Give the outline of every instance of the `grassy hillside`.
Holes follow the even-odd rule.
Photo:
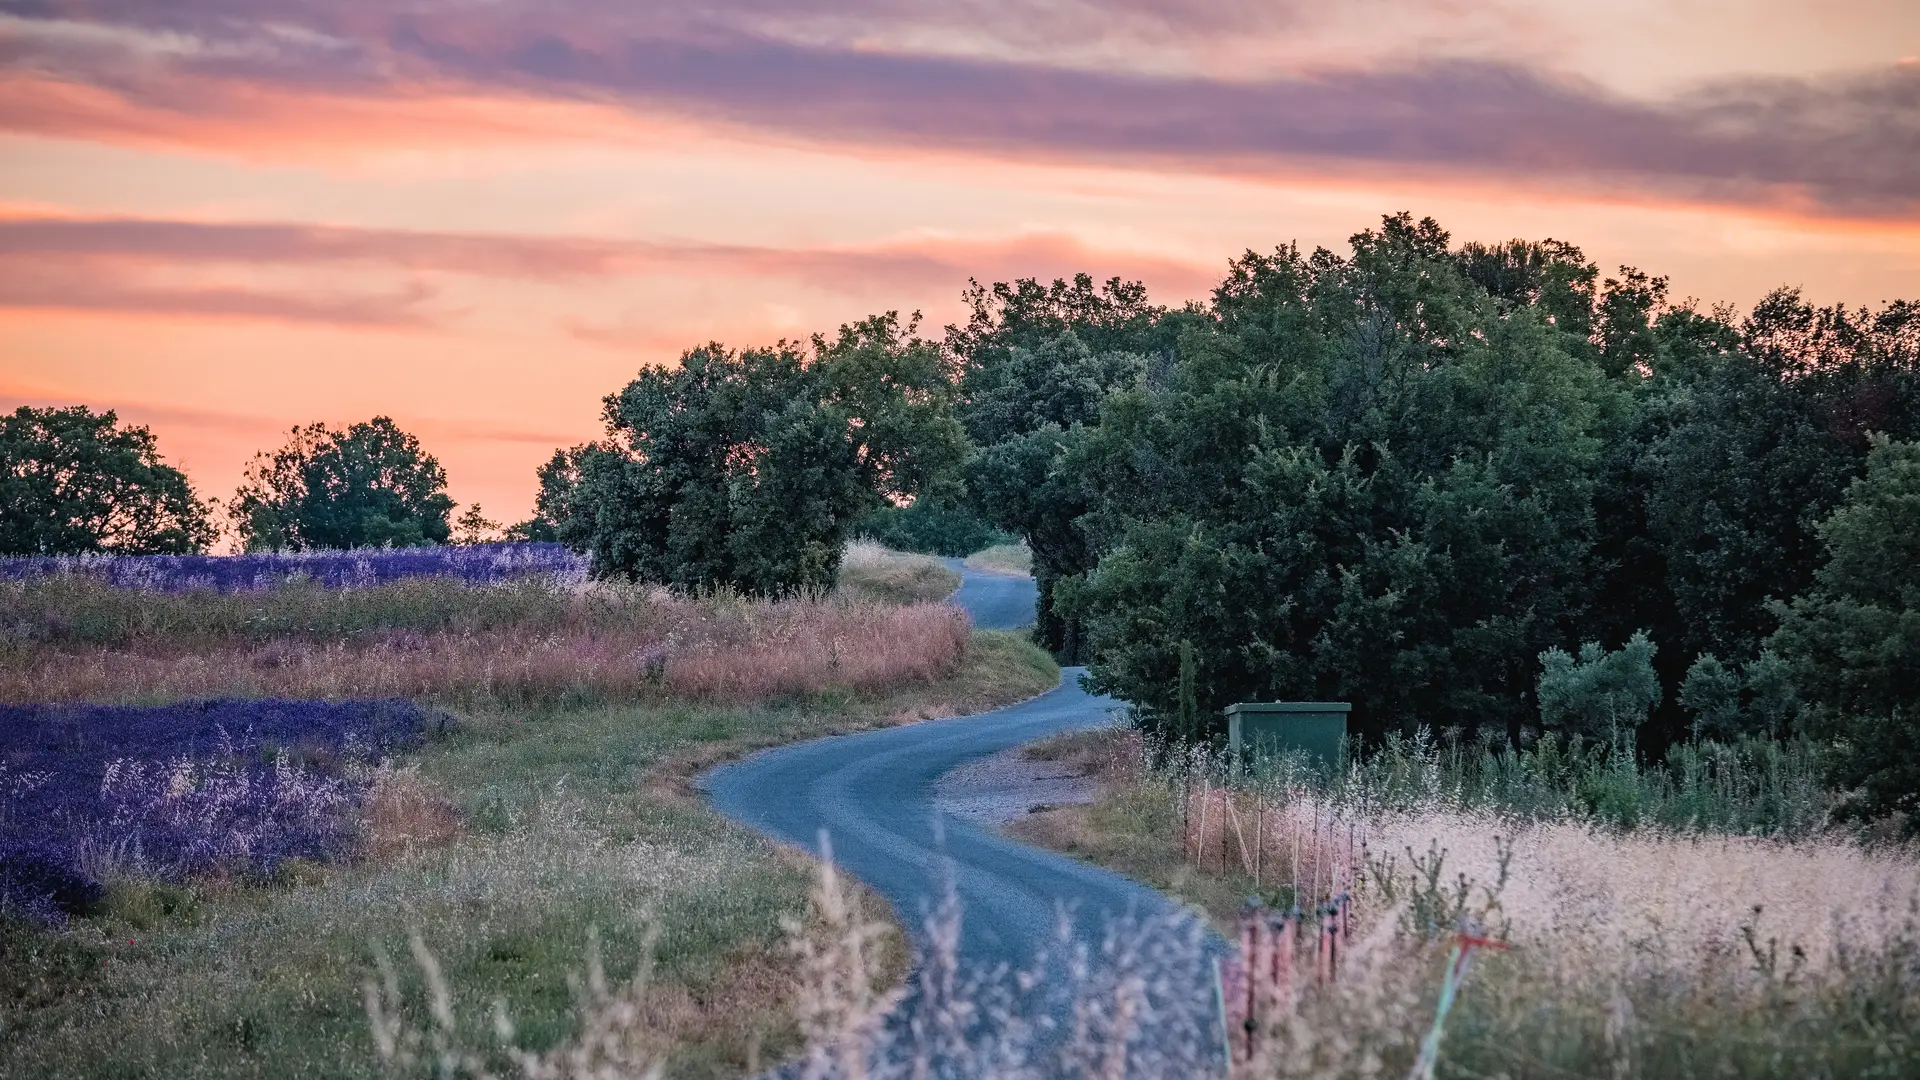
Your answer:
[[[458,989],[473,1045],[492,1045],[488,1004],[508,1002],[523,1046],[550,1046],[575,1034],[573,979],[593,937],[613,976],[630,973],[650,939],[656,971],[643,1028],[677,1076],[732,1076],[794,1048],[795,961],[781,945],[781,919],[803,914],[811,875],[806,861],[724,821],[690,794],[690,777],[710,764],[763,745],[992,707],[1050,689],[1059,671],[1021,635],[969,631],[953,609],[927,604],[886,605],[841,598],[776,602],[417,581],[357,590],[288,589],[233,596],[114,592],[70,581],[8,586],[5,696],[46,700],[164,701],[207,694],[413,694],[452,714],[453,723],[398,759],[350,773],[367,791],[350,810],[356,841],[346,858],[280,860],[267,872],[159,874],[127,849],[88,848],[80,863],[105,884],[105,897],[62,927],[0,912],[0,1076],[375,1076],[379,1069],[361,996],[380,956],[405,959],[416,932]]]

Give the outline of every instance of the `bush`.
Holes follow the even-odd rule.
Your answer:
[[[903,507],[886,507],[869,514],[854,526],[853,533],[896,550],[948,557],[964,557],[994,545],[1013,542],[1012,536],[997,529],[966,510],[929,499],[921,499]]]
[[[1547,730],[1573,736],[1604,739],[1615,747],[1631,747],[1638,728],[1661,699],[1660,683],[1651,663],[1657,648],[1644,632],[1636,632],[1620,650],[1608,651],[1595,641],[1584,644],[1577,659],[1557,647],[1540,653],[1542,668],[1538,688],[1541,723]]]

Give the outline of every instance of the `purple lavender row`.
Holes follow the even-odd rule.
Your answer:
[[[444,722],[419,706],[403,700],[345,702],[234,700],[152,707],[77,705],[0,706],[0,914],[58,923],[99,901],[105,880],[128,874],[170,880],[206,871],[265,875],[289,857],[328,861],[349,852],[357,836],[358,808],[370,784],[369,766]]]
[[[544,542],[508,542],[458,546],[250,553],[237,555],[41,556],[0,559],[0,580],[24,580],[63,575],[86,576],[120,588],[181,592],[200,589],[234,592],[266,589],[293,582],[309,582],[329,588],[367,587],[412,577],[435,576],[456,578],[471,584],[485,584],[536,575],[583,577],[587,561],[559,544]]]

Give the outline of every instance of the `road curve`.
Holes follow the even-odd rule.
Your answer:
[[[944,859],[950,860],[963,917],[960,958],[965,962],[1024,964],[1055,936],[1057,906],[1067,906],[1082,940],[1097,942],[1112,914],[1158,915],[1172,911],[1172,901],[1141,884],[937,814],[932,789],[937,778],[967,762],[1058,733],[1112,724],[1118,702],[1080,689],[1081,669],[1069,668],[1060,687],[1035,699],[996,711],[772,748],[711,771],[701,781],[719,811],[772,837],[814,850],[823,828],[831,838],[835,862],[886,897],[912,929],[939,890]],[[1025,616],[1011,625],[1032,621],[1032,581],[963,570],[965,583],[954,599],[986,625],[1008,625],[1010,598],[1025,584]]]
[[[962,584],[949,601],[965,609],[977,628],[992,630],[1018,629],[1034,623],[1037,594],[1035,581],[1031,577],[975,571],[967,567],[961,558],[944,559],[947,566],[962,576]]]

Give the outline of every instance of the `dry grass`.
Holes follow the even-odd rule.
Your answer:
[[[907,603],[940,601],[951,595],[962,584],[960,575],[932,556],[895,551],[868,540],[856,540],[847,545],[840,568],[837,594],[852,600],[873,603]]]
[[[601,620],[538,630],[504,626],[480,631],[394,632],[321,642],[297,637],[256,642],[232,639],[183,647],[164,636],[144,637],[119,647],[48,645],[15,649],[0,672],[0,700],[153,703],[207,697],[284,697],[317,698],[424,697],[461,703],[676,699],[738,703],[837,691],[868,694],[935,682],[956,670],[965,654],[969,630],[964,614],[943,604],[883,605],[810,600],[689,599],[657,591],[622,602],[641,608],[623,623]]]
[[[568,977],[578,973],[589,927],[597,927],[608,969],[625,977],[652,942],[653,970],[644,1007],[622,1012],[668,1077],[734,1077],[795,1051],[801,1039],[791,1011],[802,981],[799,961],[781,945],[780,919],[803,912],[810,870],[804,860],[725,821],[666,780],[754,747],[1008,703],[1055,686],[1058,670],[1022,634],[976,633],[957,671],[932,684],[908,684],[883,693],[742,704],[659,701],[464,709],[462,723],[422,749],[415,772],[396,768],[369,824],[380,857],[247,888],[204,882],[111,897],[107,910],[58,934],[0,925],[0,1076],[367,1077],[379,1074],[359,996],[370,967],[369,942],[405,959],[412,930],[439,956],[468,1045],[494,1046],[488,1007],[496,997],[510,1002],[520,1044],[542,1055],[579,1043],[584,1030]],[[403,979],[408,1008],[424,1007],[414,981]],[[899,957],[884,957],[888,979],[900,973]]]
[[[451,844],[462,834],[463,822],[458,808],[439,786],[421,775],[416,764],[379,770],[363,805],[362,849],[366,857],[379,861],[410,857],[422,851]]]
[[[1920,1065],[1920,853],[1908,847],[1868,848],[1836,834],[1790,840],[1609,829],[1428,808],[1353,817],[1302,789],[1254,794],[1167,782],[1134,759],[1091,807],[1058,809],[1016,824],[1017,834],[1175,891],[1203,905],[1223,931],[1235,927],[1246,895],[1260,892],[1283,908],[1316,902],[1351,886],[1356,935],[1335,983],[1303,991],[1269,1014],[1253,1059],[1236,1064],[1239,1076],[1405,1076],[1433,1019],[1454,930],[1463,925],[1504,939],[1510,950],[1480,953],[1447,1026],[1439,1075],[1576,1076],[1902,1076]],[[1094,762],[1125,759],[1123,746],[1080,747],[1070,751]]]
[[[1025,577],[1032,574],[1032,553],[1023,542],[989,547],[968,557],[965,564],[970,568],[977,571]]]

